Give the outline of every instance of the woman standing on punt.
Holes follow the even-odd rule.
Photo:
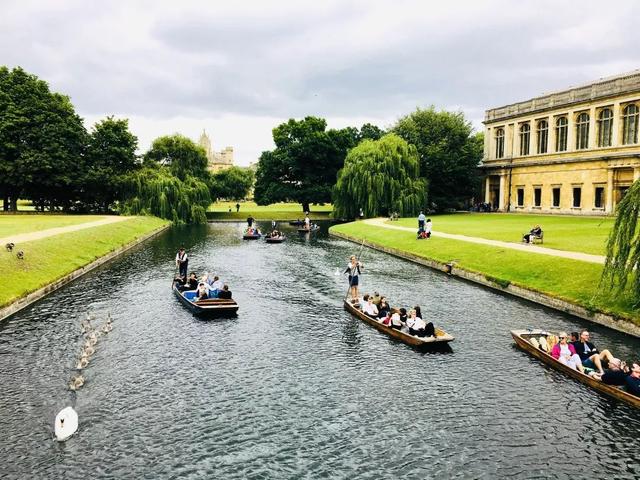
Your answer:
[[[344,272],[349,274],[348,280],[349,278],[350,294],[352,299],[358,299],[359,297],[358,287],[359,283],[359,275],[363,266],[358,260],[357,262],[356,256],[352,254],[349,264]]]

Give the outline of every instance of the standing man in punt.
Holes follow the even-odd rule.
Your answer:
[[[344,272],[349,274],[348,280],[349,278],[350,294],[352,299],[358,299],[359,297],[358,287],[359,283],[359,275],[363,266],[358,260],[357,262],[356,256],[352,254],[349,264]]]
[[[185,279],[187,279],[188,263],[188,257],[185,250],[184,246],[181,246],[176,256],[176,265],[179,269],[179,275]]]

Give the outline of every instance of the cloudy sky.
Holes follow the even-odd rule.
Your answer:
[[[230,144],[235,150],[237,164],[245,165],[257,159],[261,151],[272,148],[271,128],[290,117],[324,116],[332,128],[369,122],[385,127],[420,105],[461,111],[480,129],[484,110],[562,88],[640,68],[640,2],[630,1],[480,1],[303,1],[111,1],[59,0],[53,1],[3,0],[0,5],[0,64],[21,67],[47,81],[53,90],[69,95],[88,127],[108,115],[129,118],[132,132],[137,135],[143,152],[157,136],[179,132],[196,140],[203,128],[209,133],[217,150]]]

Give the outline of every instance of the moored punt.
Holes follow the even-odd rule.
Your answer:
[[[300,233],[305,233],[314,232],[320,229],[321,228],[317,225],[312,225],[309,229],[305,228],[299,228],[296,230]]]
[[[239,308],[239,307],[236,301],[232,299],[224,299],[212,298],[204,300],[191,301],[195,296],[195,291],[180,292],[174,284],[173,289],[174,293],[182,303],[184,305],[195,314],[205,316],[226,316],[236,314]]]
[[[290,226],[299,226],[304,225],[304,221],[302,220],[297,220],[293,221],[290,221],[288,222]]]
[[[285,239],[286,237],[283,235],[279,235],[281,236],[273,237],[265,237],[266,242],[269,243],[282,243]]]
[[[386,334],[401,341],[406,344],[416,347],[428,347],[443,346],[454,340],[454,337],[438,328],[435,328],[436,337],[418,337],[394,328],[389,327],[378,321],[370,317],[346,300],[344,302],[344,308],[359,319],[373,326],[377,329]]]
[[[532,337],[537,340],[541,337],[547,338],[552,333],[542,330],[512,330],[511,334],[517,346],[521,349],[552,367],[558,370],[604,394],[629,404],[636,407],[640,407],[640,398],[614,386],[608,385],[566,365],[557,360],[539,347],[534,346],[531,342]]]

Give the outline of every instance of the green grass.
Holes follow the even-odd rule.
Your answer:
[[[614,217],[588,217],[549,215],[506,214],[461,214],[432,215],[433,230],[448,233],[465,235],[510,242],[521,242],[522,235],[530,230],[535,224],[540,224],[544,232],[544,247],[562,250],[574,251],[604,256],[609,233],[615,221]],[[403,218],[398,221],[388,223],[417,228],[417,218]]]
[[[235,202],[217,202],[211,205],[206,212],[209,219],[233,219],[244,220],[250,215],[259,220],[285,220],[304,219],[304,214],[301,204],[295,203],[277,203],[264,206],[260,206],[253,202],[238,202],[240,205],[240,211],[236,213]],[[316,205],[312,204],[310,215],[312,219],[329,219],[332,211],[332,205],[328,204],[322,205]]]
[[[167,221],[152,217],[137,217],[125,221],[58,235],[35,241],[20,244],[20,249],[24,251],[24,260],[17,259],[16,254],[0,250],[0,302],[0,306],[5,306],[27,294],[51,283],[79,268],[86,265],[112,251],[168,223]]]
[[[631,300],[627,298],[614,298],[598,287],[602,269],[601,265],[573,260],[494,247],[435,237],[427,241],[417,241],[413,233],[379,228],[359,222],[332,226],[330,231],[343,233],[359,239],[365,238],[370,242],[441,262],[456,262],[457,266],[473,272],[480,273],[495,283],[503,286],[510,283],[578,304],[592,311],[596,310],[626,317],[640,325],[640,316],[638,311],[633,309]],[[434,229],[438,229],[434,218]]]
[[[106,216],[94,215],[50,215],[46,214],[22,215],[9,215],[0,215],[0,238],[8,237],[20,234],[44,230],[52,228],[69,226],[103,219]]]
[[[18,200],[18,211],[35,211],[35,208],[30,200]],[[1,210],[4,204],[3,200],[0,200],[0,208]]]

